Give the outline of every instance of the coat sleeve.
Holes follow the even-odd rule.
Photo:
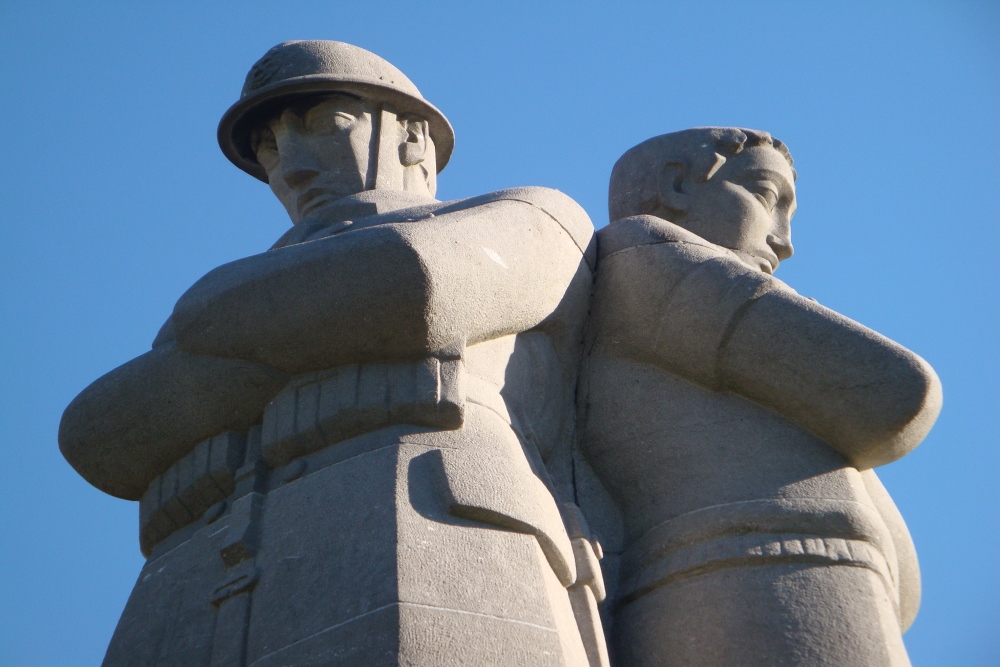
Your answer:
[[[105,493],[131,500],[138,500],[152,480],[203,440],[228,430],[244,431],[255,423],[267,403],[289,381],[287,376],[272,369],[243,361],[192,355],[178,351],[173,343],[165,343],[109,372],[82,391],[65,410],[59,427],[59,446],[64,457],[82,477]]]
[[[178,349],[189,353],[244,360],[295,373],[378,360],[419,358],[463,340],[469,344],[531,329],[553,313],[577,274],[589,271],[580,244],[562,222],[539,206],[519,200],[503,199],[415,222],[379,225],[280,249],[234,262],[211,272],[192,287],[178,302],[173,315]]]
[[[916,354],[860,324],[780,286],[769,290],[754,300],[732,321],[731,332],[720,351],[720,374],[724,385],[798,422],[842,453],[856,468],[865,469],[894,461],[914,449],[931,429],[940,411],[942,400],[941,383],[931,366]]]
[[[422,357],[462,340],[472,343],[531,328],[549,317],[570,285],[589,290],[591,272],[585,254],[594,231],[585,213],[571,199],[552,190],[525,188],[495,194],[418,223],[380,225],[247,258],[213,270],[184,294],[151,350],[94,381],[65,409],[58,440],[65,459],[89,482],[110,495],[138,500],[152,480],[203,440],[227,430],[247,430],[293,374],[322,370],[345,364]]]

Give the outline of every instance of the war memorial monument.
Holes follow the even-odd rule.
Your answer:
[[[213,269],[181,296],[147,352],[93,382],[66,409],[58,436],[64,457],[90,484],[113,496],[139,502],[139,542],[146,560],[108,648],[105,666],[237,667],[322,666],[856,666],[909,665],[902,637],[920,605],[917,557],[904,521],[872,468],[902,458],[925,438],[941,407],[941,385],[928,363],[891,340],[800,295],[771,274],[790,255],[796,174],[789,148],[766,132],[740,128],[695,128],[654,137],[627,151],[613,169],[609,191],[610,225],[598,231],[575,201],[555,190],[527,186],[444,203],[435,198],[437,176],[447,164],[456,140],[450,123],[399,70],[371,52],[337,41],[297,41],[274,46],[251,68],[240,96],[218,125],[219,146],[234,165],[270,186],[293,223],[269,250]]]

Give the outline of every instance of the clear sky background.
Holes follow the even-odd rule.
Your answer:
[[[201,275],[220,264],[266,249],[290,224],[268,188],[228,164],[214,142],[217,120],[238,95],[246,71],[270,46],[288,39],[337,39],[363,46],[394,62],[449,117],[458,135],[455,156],[440,178],[439,198],[460,198],[517,185],[550,185],[572,195],[603,227],[609,171],[620,153],[650,136],[697,125],[736,125],[768,130],[791,146],[798,170],[799,211],[793,223],[796,253],[777,274],[802,293],[893,338],[931,361],[943,380],[946,406],[936,427],[914,454],[879,471],[911,527],[922,565],[924,594],[921,612],[906,639],[914,665],[1000,665],[1000,545],[997,264],[1000,199],[1000,8],[996,2],[540,2],[220,2],[0,2],[0,422],[0,666],[98,665],[142,562],[137,540],[137,505],[105,496],[81,480],[59,455],[55,438],[62,409],[88,382],[147,349],[177,297]]]

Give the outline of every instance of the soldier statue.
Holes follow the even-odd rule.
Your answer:
[[[105,375],[82,392],[67,409],[60,428],[61,452],[83,477],[106,493],[140,502],[140,542],[147,559],[112,639],[104,665],[254,665],[606,665],[608,660],[596,606],[603,596],[597,545],[572,497],[572,451],[575,435],[575,390],[594,264],[593,227],[585,212],[563,193],[543,188],[517,188],[448,203],[435,200],[436,178],[452,153],[454,134],[447,120],[398,69],[368,51],[336,41],[297,41],[275,46],[250,69],[241,96],[220,120],[220,148],[236,166],[270,186],[294,223],[270,250],[211,270],[182,296],[148,352]]]
[[[598,232],[598,267],[581,382],[581,451],[622,511],[625,549],[607,560],[620,563],[611,622],[617,663],[623,667],[775,665],[843,666],[909,665],[901,637],[919,605],[919,574],[912,541],[899,512],[871,468],[899,459],[923,440],[941,408],[941,388],[936,374],[923,359],[867,328],[801,296],[770,274],[791,254],[790,221],[796,208],[795,173],[788,148],[767,133],[735,128],[696,128],[652,138],[625,153],[612,171],[609,198],[611,224]]]

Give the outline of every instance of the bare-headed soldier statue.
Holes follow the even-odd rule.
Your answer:
[[[587,359],[581,376],[582,451],[622,511],[625,536],[611,625],[620,666],[851,665],[907,665],[901,633],[912,621],[919,603],[919,574],[911,539],[898,511],[871,468],[903,457],[925,437],[940,410],[941,388],[934,371],[920,357],[872,331],[800,295],[770,275],[792,252],[789,224],[796,207],[794,170],[788,148],[767,133],[735,128],[696,128],[652,138],[625,153],[613,169],[609,194],[610,225],[599,232],[596,290],[590,318]]]

